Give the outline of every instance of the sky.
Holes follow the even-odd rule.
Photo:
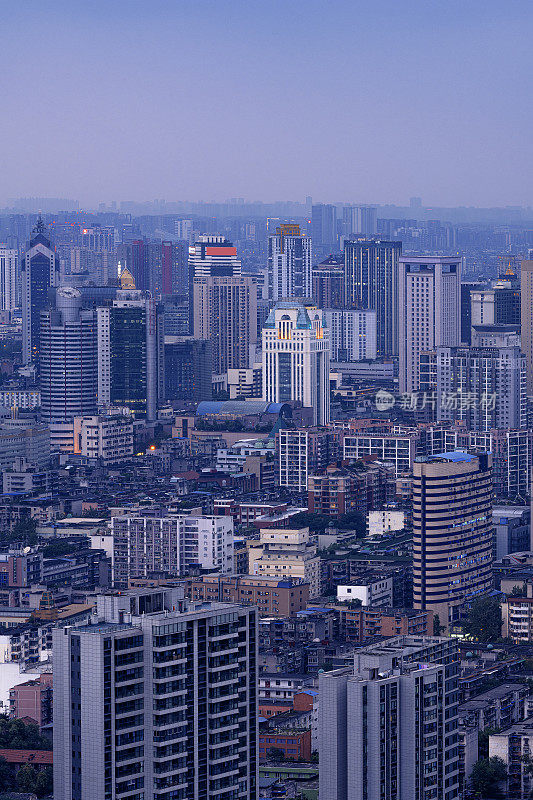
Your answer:
[[[52,0],[2,0],[2,46],[0,50],[0,206],[13,197],[70,197],[88,207],[113,200],[222,200],[232,197],[266,201],[312,197],[314,202],[408,203],[410,195],[421,196],[425,205],[533,205],[533,46],[533,3],[529,0],[163,0]]]

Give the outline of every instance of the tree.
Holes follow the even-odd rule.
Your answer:
[[[498,783],[507,777],[507,771],[505,763],[501,758],[496,756],[491,758],[486,758],[478,760],[474,766],[471,779],[474,791],[479,792],[482,797],[486,797],[491,792],[495,789]]]
[[[499,728],[495,727],[488,727],[478,732],[478,759],[488,759],[489,747],[489,737],[493,734],[499,732]]]
[[[433,618],[433,636],[439,636],[444,632],[445,628],[445,626],[440,624],[440,619],[439,614],[435,614]]]
[[[4,757],[0,757],[0,787],[7,790],[15,787],[13,771],[11,767]]]
[[[284,761],[285,757],[284,753],[281,749],[272,747],[267,750],[267,756],[270,760],[277,761]]]
[[[31,764],[25,764],[17,771],[16,782],[17,788],[22,792],[26,792],[30,793],[35,791],[35,789],[37,778],[37,771]]]
[[[512,597],[520,597],[524,596],[524,589],[523,585],[515,585],[512,589],[510,595]]]
[[[485,642],[491,642],[497,640],[501,635],[502,618],[501,613],[500,601],[498,597],[485,595],[477,598],[473,601],[468,613],[467,617],[463,624],[463,632],[475,639]]]
[[[37,544],[37,533],[36,535],[37,521],[35,518],[26,516],[19,519],[15,525],[11,534],[10,539],[12,541],[21,541],[29,545]]]
[[[53,787],[53,768],[48,766],[38,771],[34,790],[38,797],[41,797],[52,793]]]
[[[342,530],[355,530],[357,536],[362,537],[366,535],[366,524],[365,519],[361,513],[353,511],[339,516],[335,522],[336,527]]]

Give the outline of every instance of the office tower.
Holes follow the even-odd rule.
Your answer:
[[[323,261],[312,268],[312,299],[318,308],[345,308],[345,280],[344,255],[330,255]]]
[[[137,289],[142,290],[148,290],[150,287],[150,279],[149,260],[148,243],[143,239],[136,239],[131,244],[131,260],[128,264],[128,268],[132,275]]]
[[[336,209],[335,205],[321,204],[312,205],[311,237],[315,245],[320,248],[336,250],[337,246],[336,213]]]
[[[289,401],[300,401],[302,405],[313,409],[313,424],[324,425],[329,422],[330,404],[329,369],[329,343],[327,330],[324,326],[323,314],[314,306],[295,301],[279,301],[269,315],[263,328],[262,337],[262,371],[263,393],[265,400],[277,403]]]
[[[213,800],[257,800],[257,610],[227,603],[196,604],[184,602],[182,589],[168,589],[137,590],[98,596],[96,612],[87,626],[53,629],[54,671],[54,795],[64,800],[187,800],[192,797]]]
[[[145,293],[135,288],[123,288],[117,291],[116,299],[109,306],[97,308],[98,356],[98,405],[102,407],[111,406],[123,406],[150,421],[156,420],[157,408],[164,396],[164,336],[161,306]],[[122,287],[134,285],[129,273],[126,269],[121,276]]]
[[[465,344],[469,345],[471,342],[472,306],[471,294],[473,290],[477,290],[483,288],[478,282],[461,282],[461,335],[460,340],[461,344]]]
[[[18,253],[16,249],[11,249],[0,246],[0,310],[12,312],[16,307],[17,301]]]
[[[212,346],[213,373],[221,374],[232,368],[248,368],[250,358],[250,346],[257,341],[257,287],[252,277],[238,275],[231,277],[194,277],[194,339],[209,340]]]
[[[361,234],[365,236],[372,236],[377,234],[377,208],[373,206],[345,206],[343,209],[343,225],[345,235],[349,236],[352,234]]]
[[[329,336],[330,352],[330,361],[345,362],[376,359],[377,353],[377,337],[376,312],[372,310],[359,310],[351,309],[345,310],[324,308],[323,313],[326,327]]]
[[[438,347],[433,351],[419,355],[422,372],[432,371],[436,398],[436,420],[463,420],[468,430],[488,432],[492,429],[504,428],[519,429],[527,425],[526,370],[526,360],[520,349],[520,337],[511,326],[472,326],[472,347]]]
[[[320,800],[454,800],[459,797],[459,762],[457,746],[459,657],[457,643],[447,638],[405,635],[392,638],[355,650],[353,666],[321,674],[319,682],[319,718]]]
[[[471,325],[513,325],[519,331],[521,321],[520,290],[515,281],[510,279],[501,278],[489,289],[474,288],[471,292]]]
[[[115,240],[115,230],[113,226],[102,226],[97,224],[81,229],[81,247],[88,252],[90,259],[90,263],[92,267],[96,266],[98,276],[101,283],[105,285],[116,280],[117,276],[117,262]]]
[[[477,596],[492,590],[492,556],[493,538],[492,515],[492,456],[488,453],[475,455],[457,451],[415,459],[413,466],[413,608],[432,609],[446,630],[461,618],[468,604]]]
[[[45,234],[45,226],[40,216],[31,236],[28,249],[23,259],[21,272],[22,300],[22,332],[23,336],[22,355],[24,364],[35,363],[38,367],[39,350],[40,313],[48,307],[48,289],[58,284],[60,268],[59,260],[50,240]]]
[[[188,296],[189,276],[188,256],[189,250],[188,242],[182,241],[163,241],[161,244],[162,255],[161,256],[161,269],[162,271],[161,290],[163,294],[177,294],[183,296]]]
[[[241,262],[237,257],[237,251],[231,242],[221,235],[200,235],[197,240],[189,249],[189,267],[192,279],[199,277],[227,277],[241,274]]]
[[[322,472],[331,464],[336,462],[340,457],[340,450],[337,435],[333,430],[324,428],[286,429],[280,428],[276,435],[276,441],[279,475],[279,485],[300,492],[307,492],[309,475],[315,472]]]
[[[310,298],[312,289],[311,284],[312,240],[300,233],[300,225],[283,224],[276,228],[276,234],[268,237],[268,298],[276,301],[285,298]]]
[[[370,240],[361,239],[352,241],[345,241],[344,251],[345,257],[345,291],[346,307],[351,308],[376,310],[377,315],[377,352],[380,357],[398,354],[398,264],[401,253],[401,242],[382,241],[378,239]]]
[[[203,400],[209,400],[212,395],[212,343],[207,340],[197,340],[190,337],[165,336],[165,401],[179,400],[197,403]]]
[[[527,397],[533,396],[533,260],[524,260],[521,264],[521,343],[522,351],[526,358],[527,380]]]
[[[192,570],[218,571],[228,574],[233,573],[233,519],[228,516],[193,516],[181,515],[161,517],[125,515],[111,518],[111,531],[113,538],[113,584],[120,588],[127,588],[132,578],[146,578],[155,573],[162,573],[172,577],[187,575]]]
[[[97,412],[97,359],[96,316],[94,311],[82,309],[81,293],[75,288],[61,287],[55,290],[55,308],[41,312],[40,329],[40,374],[41,412],[43,419],[50,423],[70,422],[76,416],[90,415]]]
[[[402,393],[419,391],[419,357],[421,352],[431,350],[439,346],[452,347],[460,344],[460,289],[461,259],[450,257],[401,257],[399,261],[398,278],[398,329],[399,351],[399,388]]]

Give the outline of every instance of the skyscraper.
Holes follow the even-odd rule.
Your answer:
[[[533,396],[533,260],[524,260],[521,264],[521,337],[522,351],[526,357],[527,381],[527,393],[528,397]]]
[[[38,366],[39,352],[40,313],[48,307],[48,289],[58,284],[60,268],[59,260],[49,238],[45,234],[45,228],[42,218],[39,217],[31,237],[28,249],[23,260],[21,273],[22,293],[22,329],[23,339],[22,354],[24,364],[34,363]]]
[[[330,255],[323,261],[312,268],[312,298],[318,308],[334,308],[343,309],[345,306],[345,280],[344,255]]]
[[[452,639],[426,636],[400,636],[355,650],[353,666],[321,674],[319,682],[319,726],[320,800],[452,800],[459,797],[459,761],[457,747],[457,722],[458,706],[457,679],[459,672],[458,646]]]
[[[110,305],[97,308],[98,356],[98,406],[105,407],[110,405],[123,406],[151,421],[155,420],[158,404],[164,397],[164,334],[161,306],[147,294],[135,288],[123,288],[118,290],[116,299]],[[122,287],[126,287],[131,282],[131,275],[124,270],[121,276]]]
[[[252,277],[238,275],[231,277],[194,277],[194,338],[211,341],[213,370],[217,374],[221,374],[232,368],[248,368],[250,359],[250,345],[255,344],[257,337],[257,286]]]
[[[197,340],[188,336],[165,336],[165,400],[187,400],[191,402],[197,402],[210,399],[212,394],[212,345],[210,341],[204,340]]]
[[[17,305],[17,285],[18,255],[17,250],[3,247],[0,247],[0,310],[12,312]]]
[[[461,330],[461,259],[452,257],[400,257],[399,262],[398,291],[399,349],[399,387],[401,392],[413,392],[419,390],[419,358],[422,351],[432,350],[439,346],[453,347],[459,345]]]
[[[311,239],[301,234],[299,225],[282,224],[276,228],[276,234],[268,238],[268,293],[269,299],[276,300],[287,298],[310,298],[312,289],[311,282],[312,245]]]
[[[88,626],[55,629],[53,637],[54,669],[54,793],[63,800],[186,800],[256,800],[258,775],[257,754],[257,610],[226,603],[193,604],[183,600],[183,589],[130,590],[98,597],[96,612]]]
[[[93,310],[82,309],[82,296],[77,288],[61,287],[55,290],[55,308],[41,312],[40,325],[40,369],[41,415],[48,423],[71,422],[74,417],[95,414],[97,409],[97,383],[96,316]]]
[[[336,213],[336,206],[327,204],[317,204],[312,206],[311,237],[315,245],[320,248],[336,250],[337,246]]]
[[[492,556],[493,538],[492,515],[492,456],[486,453],[474,455],[461,451],[416,458],[413,467],[413,606],[422,610],[430,609],[435,613],[446,630],[464,614],[467,604],[477,596],[490,591],[492,587]]]
[[[343,209],[343,217],[344,233],[349,236],[352,234],[361,234],[365,236],[374,236],[377,232],[377,208],[373,206],[345,206]]]
[[[377,352],[380,357],[398,354],[398,264],[401,253],[401,242],[383,241],[376,239],[361,239],[345,242],[345,292],[346,306],[351,308],[376,310],[377,316]]]
[[[263,393],[265,400],[278,403],[293,400],[301,402],[303,406],[313,408],[314,424],[323,425],[329,421],[330,405],[329,366],[329,348],[328,333],[324,326],[323,313],[313,305],[291,300],[278,302],[267,318],[262,331],[262,369]]]
[[[189,287],[189,330],[194,333],[194,278],[217,277],[233,277],[241,274],[241,262],[237,257],[237,251],[231,242],[221,235],[200,235],[195,243],[189,247],[188,267]]]

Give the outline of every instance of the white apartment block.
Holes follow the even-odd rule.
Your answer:
[[[329,335],[330,359],[335,362],[353,362],[365,360],[375,360],[377,356],[377,315],[375,310],[364,310],[324,309],[323,313],[326,327]]]
[[[31,409],[39,407],[41,402],[41,395],[39,390],[0,390],[0,405],[8,408]]]
[[[268,297],[276,301],[289,298],[307,298],[311,296],[312,290],[311,284],[312,264],[312,239],[300,234],[299,225],[281,225],[277,230],[276,234],[269,237],[268,246]]]
[[[422,351],[430,351],[439,346],[453,347],[460,344],[460,307],[461,259],[454,257],[399,257],[398,284],[399,354],[399,388],[402,393],[409,393],[419,390],[419,356]]]
[[[393,606],[393,578],[380,578],[378,579],[371,579],[344,585],[337,585],[337,600],[340,602],[348,602],[356,600],[360,600],[362,606],[370,606],[374,607],[381,606],[389,608]]]
[[[416,453],[416,434],[385,434],[361,434],[357,435],[345,435],[343,441],[343,460],[356,460],[361,459],[365,456],[375,455],[380,460],[386,463],[391,463],[394,467],[396,477],[412,472],[412,467]]]
[[[124,416],[94,415],[95,416],[75,417],[73,423],[73,452],[87,457],[100,459],[105,466],[123,462],[133,456],[133,419]]]
[[[0,247],[0,310],[12,312],[17,305],[16,291],[18,266],[18,254],[17,250]]]
[[[147,577],[152,573],[165,573],[172,577],[185,576],[192,568],[198,568],[232,574],[234,570],[233,547],[233,519],[226,516],[190,516],[186,515],[159,517],[125,515],[111,517],[111,531],[114,541],[113,580],[116,587],[127,587],[130,578]]]

